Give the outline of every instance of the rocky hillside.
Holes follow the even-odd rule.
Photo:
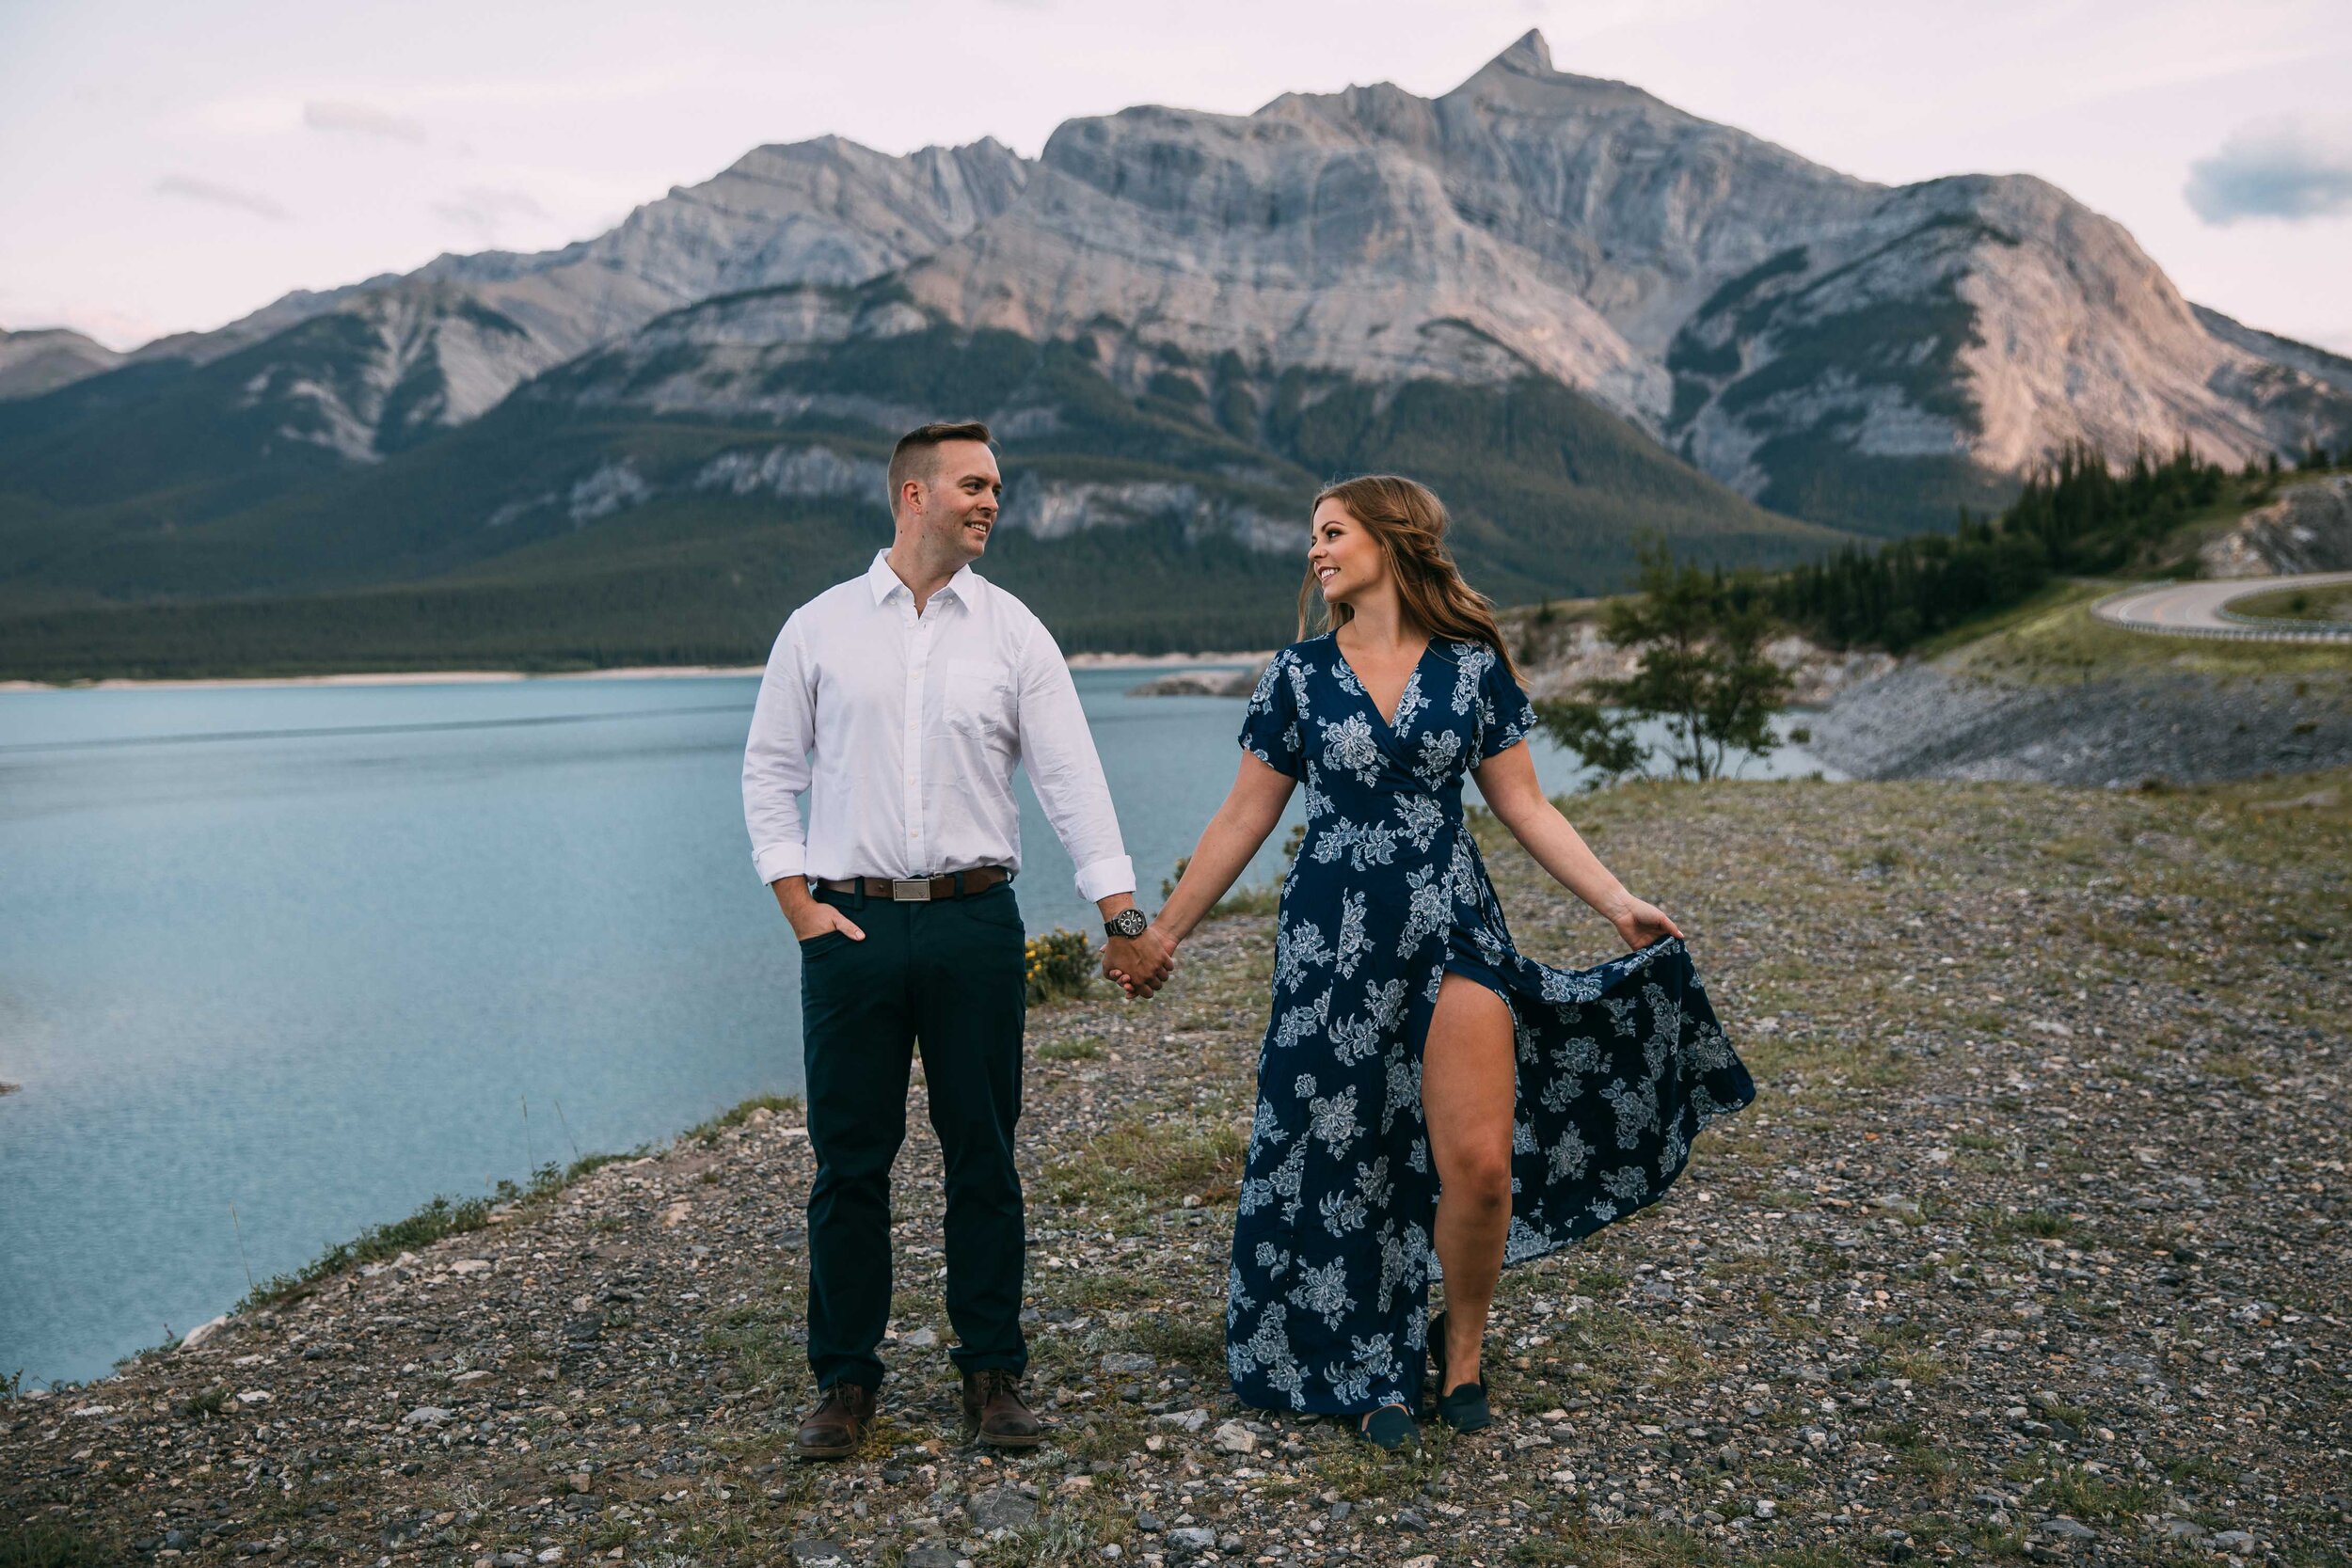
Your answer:
[[[2199,558],[2201,576],[2216,578],[2253,578],[2352,569],[2352,476],[2337,476],[2288,487],[2272,502],[2249,512],[2227,532],[2202,546]]]
[[[1028,165],[993,140],[895,158],[833,136],[756,150],[713,179],[640,207],[610,232],[550,253],[446,255],[418,271],[323,293],[297,292],[216,332],[173,336],[138,351],[138,362],[203,365],[262,342],[316,341],[325,320],[346,347],[331,381],[302,373],[264,374],[245,395],[287,411],[294,438],[317,441],[354,460],[366,461],[481,415],[530,376],[638,328],[665,311],[711,296],[791,283],[846,284],[870,279],[927,254],[1003,210],[1021,191]]]

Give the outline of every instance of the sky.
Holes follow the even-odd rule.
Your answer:
[[[117,348],[227,322],[285,293],[411,269],[443,251],[546,248],[598,232],[675,185],[700,182],[755,146],[834,133],[894,153],[991,136],[1033,156],[1062,119],[1149,103],[1245,114],[1280,93],[1388,80],[1427,96],[1455,86],[1531,26],[1543,29],[1559,70],[1617,79],[1861,177],[1894,184],[1961,172],[2035,173],[2123,224],[2187,295],[2261,327],[2352,353],[2352,0],[953,0],[508,4],[506,0],[0,0],[0,327],[73,326]]]

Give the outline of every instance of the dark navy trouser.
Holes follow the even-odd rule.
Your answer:
[[[885,1372],[877,1354],[893,1304],[889,1173],[904,1136],[913,1051],[921,1049],[931,1120],[945,1159],[946,1308],[958,1340],[952,1360],[964,1371],[1025,1369],[1026,1348],[1020,1325],[1025,1247],[1023,1198],[1012,1149],[1020,1100],[1025,988],[1025,932],[1012,887],[1009,881],[974,895],[922,904],[819,892],[866,934],[863,942],[832,931],[801,944],[807,1123],[818,1169],[807,1207],[810,1261],[808,1359],[819,1388],[843,1381],[875,1388]]]

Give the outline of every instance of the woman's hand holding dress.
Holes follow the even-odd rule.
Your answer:
[[[1629,947],[1637,950],[1663,938],[1683,936],[1678,927],[1661,911],[1645,901],[1629,897],[1623,907],[1602,911]]]

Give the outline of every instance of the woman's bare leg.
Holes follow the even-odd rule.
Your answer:
[[[1425,1044],[1422,1079],[1423,1108],[1440,1189],[1433,1242],[1445,1275],[1447,1388],[1482,1381],[1479,1358],[1485,1328],[1502,1266],[1511,1214],[1511,1158],[1515,1114],[1515,1038],[1512,1013],[1501,997],[1484,986],[1450,973],[1444,977]]]

